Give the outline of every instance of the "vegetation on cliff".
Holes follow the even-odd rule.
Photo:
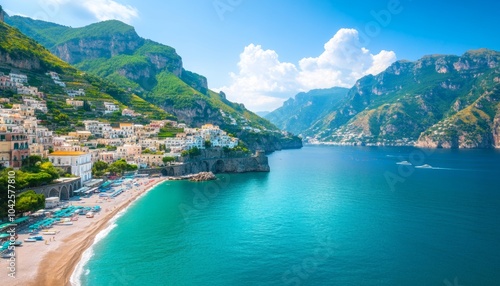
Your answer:
[[[243,105],[233,103],[227,100],[223,94],[216,93],[208,89],[207,79],[201,75],[185,70],[182,65],[182,59],[176,52],[174,48],[141,38],[131,26],[115,20],[101,22],[80,28],[73,28],[17,16],[7,18],[8,22],[36,40],[62,59],[85,71],[113,82],[119,89],[129,91],[124,93],[130,95],[130,100],[121,103],[126,105],[141,99],[160,107],[167,112],[174,115],[179,121],[198,127],[206,123],[213,123],[234,134],[242,132],[245,126],[269,132],[276,132],[274,138],[280,140],[284,137],[279,134],[279,129],[268,121],[247,110]]]
[[[350,144],[373,144],[404,145],[416,143],[421,146],[466,147],[478,147],[487,148],[498,145],[495,118],[498,118],[498,103],[496,97],[500,83],[500,52],[481,49],[468,52],[461,56],[445,55],[434,55],[426,56],[415,62],[405,61],[397,61],[380,74],[366,76],[357,81],[344,98],[321,109],[326,111],[308,128],[302,129],[300,133],[318,140]],[[307,118],[309,111],[320,107],[312,100],[303,100],[289,101],[273,115],[266,115],[277,124],[279,119],[300,120],[294,125],[298,125]],[[279,118],[272,117],[278,114]]]
[[[0,23],[0,72],[8,73],[14,71],[28,75],[29,85],[37,87],[46,94],[48,113],[39,115],[42,123],[62,132],[73,131],[80,120],[102,118],[111,122],[130,121],[130,117],[123,117],[119,114],[111,114],[103,117],[103,101],[114,103],[123,108],[128,107],[146,116],[137,120],[141,122],[146,122],[151,119],[174,119],[175,117],[131,92],[128,92],[112,83],[90,74],[84,73],[80,71],[53,55],[41,45],[30,39],[15,29],[4,23]],[[76,109],[66,104],[65,90],[54,82],[46,73],[50,71],[57,72],[69,89],[85,89],[85,96],[78,96],[74,99],[93,103],[93,110]],[[12,103],[21,102],[21,97],[12,92],[6,90],[1,92],[3,97],[11,97]],[[65,118],[59,118],[62,113]]]

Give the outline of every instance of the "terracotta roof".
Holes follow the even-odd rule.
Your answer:
[[[48,155],[51,156],[75,156],[86,155],[87,153],[79,151],[56,151]]]

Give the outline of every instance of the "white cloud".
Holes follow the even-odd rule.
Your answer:
[[[377,74],[383,71],[396,60],[395,52],[383,50],[377,54],[372,54],[360,44],[358,32],[353,29],[340,29],[324,46],[324,50],[320,56],[303,58],[298,63],[298,68],[294,63],[279,62],[277,51],[269,50],[263,50],[261,46],[252,44],[248,45],[240,55],[240,60],[238,64],[239,72],[230,74],[232,81],[231,85],[222,87],[217,89],[225,92],[229,99],[244,103],[249,109],[257,111],[266,110],[272,110],[280,106],[282,102],[299,91],[305,91],[318,88],[328,88],[336,86],[351,87],[357,79],[369,74]]]
[[[60,12],[64,13],[66,9],[83,11],[89,14],[97,20],[101,21],[114,19],[122,21],[130,24],[133,19],[139,16],[138,10],[133,6],[121,4],[114,0],[83,0],[79,1],[61,0],[45,0],[41,8],[45,8],[41,16],[52,16]]]
[[[128,23],[130,23],[132,19],[138,17],[138,10],[130,5],[124,5],[112,0],[87,0],[85,1],[81,1],[80,4],[95,16],[99,21],[114,19],[122,21]]]

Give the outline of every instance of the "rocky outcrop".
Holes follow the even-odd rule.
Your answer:
[[[175,115],[179,121],[184,122],[188,125],[198,127],[209,122],[216,125],[220,126],[224,124],[224,120],[221,115],[219,110],[214,108],[205,101],[206,100],[195,100],[193,106],[184,108],[180,108],[176,106],[176,102],[167,100],[163,106],[161,106],[164,110],[170,113]]]
[[[290,149],[299,149],[303,147],[302,139],[296,136],[290,135],[285,136],[285,135],[273,133],[255,135],[257,134],[249,132],[245,131],[240,132],[236,135],[252,150],[262,150],[268,153],[281,150]]]
[[[500,111],[499,111],[496,116],[493,123],[492,130],[493,142],[495,146],[495,148],[500,148]]]
[[[407,61],[397,61],[380,74],[366,76],[358,80],[342,102],[324,115],[301,134],[308,137],[309,142],[324,142],[341,144],[390,145],[412,145],[417,141],[418,146],[452,148],[488,148],[499,145],[495,141],[498,135],[493,131],[493,120],[499,96],[500,79],[500,52],[483,49],[468,52],[460,56],[450,55],[430,55],[413,62]],[[282,118],[293,119],[299,112],[283,114]],[[489,100],[477,101],[485,95],[491,95]],[[449,124],[437,125],[447,119],[452,119]]]
[[[227,153],[222,149],[215,148],[211,149],[202,150],[202,154],[194,157],[181,157],[181,163],[176,165],[167,166],[162,169],[139,170],[139,173],[147,173],[149,174],[160,173],[165,176],[183,177],[188,175],[209,172],[216,174],[221,173],[234,173],[257,172],[269,172],[270,170],[267,157],[262,151],[258,151],[255,155],[246,155],[242,153]]]
[[[2,7],[0,4],[0,22],[4,22],[4,12]]]
[[[2,53],[4,52],[0,51],[0,62],[4,63],[5,64],[10,65],[16,68],[22,69],[33,70],[40,70],[42,67],[42,63],[40,59],[34,58],[28,59],[25,57],[16,57],[15,55],[7,53]]]
[[[186,70],[182,69],[182,73],[179,77],[190,86],[205,95],[208,90],[208,83],[207,78],[203,76]]]
[[[211,172],[201,172],[192,176],[191,176],[189,180],[195,182],[200,182],[205,181],[216,180],[216,176]]]
[[[113,34],[108,36],[97,38],[79,38],[70,40],[57,46],[50,50],[60,58],[69,63],[76,64],[86,60],[90,60],[103,58],[107,59],[120,54],[131,54],[144,43],[144,40],[137,35],[135,31],[124,34]]]

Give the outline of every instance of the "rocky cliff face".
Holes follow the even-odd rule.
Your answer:
[[[437,123],[424,132],[417,141],[416,145],[420,147],[439,148],[491,148],[493,147],[500,148],[499,140],[500,122],[500,90],[497,86],[492,92],[484,93],[476,102],[453,115]]]
[[[496,95],[500,82],[500,52],[482,49],[468,52],[461,56],[445,55],[436,55],[426,56],[416,62],[402,61],[396,62],[383,72],[375,76],[367,76],[359,80],[349,92],[345,101],[337,108],[316,122],[306,133],[314,134],[315,140],[334,142],[342,144],[411,145],[450,148],[481,148],[494,146],[494,119],[497,106]]]
[[[269,120],[281,129],[297,134],[308,135],[306,132],[312,125],[314,123],[333,110],[335,110],[348,93],[349,89],[345,88],[336,87],[329,89],[324,89],[312,90],[306,93],[300,93],[291,98],[284,103],[283,106],[265,116],[265,118]]]
[[[74,39],[58,45],[51,50],[55,55],[67,62],[72,64],[76,64],[86,60],[90,60],[102,58],[110,58],[117,55],[124,54],[131,54],[143,44],[144,40],[138,36],[135,32],[131,33],[121,34],[115,34],[103,37],[95,38],[84,38]]]
[[[193,106],[186,108],[176,108],[173,102],[168,101],[161,107],[166,111],[173,114],[177,117],[179,121],[184,122],[190,126],[196,127],[200,127],[208,122],[212,122],[213,124],[221,126],[224,122],[219,110],[212,107],[206,101],[202,100],[195,100]]]
[[[204,76],[183,69],[182,59],[176,52],[174,48],[139,37],[132,26],[114,20],[106,21],[79,28],[73,28],[17,16],[10,19],[10,23],[30,35],[67,62],[73,63],[80,69],[110,80],[129,91],[135,93],[143,99],[158,106],[176,116],[179,121],[198,127],[206,123],[216,124],[235,134],[245,127],[253,128],[268,132],[278,132],[277,128],[264,119],[257,116],[243,106],[230,102],[221,94],[217,94],[209,90],[207,80]],[[279,142],[275,144],[266,142],[264,150],[271,151],[300,145],[295,143]],[[251,145],[260,148],[260,143]]]
[[[43,63],[39,59],[35,57],[31,58],[22,57],[22,58],[11,55],[11,54],[0,51],[0,62],[20,69],[35,70],[40,70],[42,67]]]
[[[268,162],[268,158],[262,152],[258,152],[253,156],[243,156],[236,154],[227,154],[221,149],[212,149],[202,150],[202,154],[200,156],[192,157],[182,157],[183,164],[179,165],[167,166],[162,170],[158,170],[155,172],[162,172],[163,175],[168,176],[182,176],[190,174],[195,174],[203,172],[224,173],[266,172],[270,172],[270,168]]]

